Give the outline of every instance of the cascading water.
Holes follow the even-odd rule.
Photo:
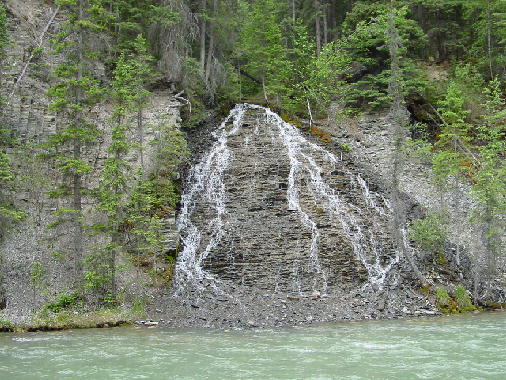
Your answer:
[[[227,138],[239,130],[242,118],[248,107],[243,105],[235,107],[214,134],[217,140],[210,150],[197,165],[192,166],[188,181],[189,187],[182,197],[182,206],[178,223],[178,228],[181,232],[183,250],[179,253],[175,274],[175,283],[179,286],[178,291],[184,290],[188,285],[192,286],[201,282],[205,279],[214,280],[214,277],[203,269],[202,263],[221,239],[223,232],[223,217],[226,212],[224,203],[226,195],[223,176],[232,154],[227,145]],[[191,218],[197,203],[201,199],[207,200],[213,207],[216,213],[207,224],[207,229],[211,236],[203,247],[203,232],[193,224]],[[231,120],[233,127],[227,130],[227,125]]]
[[[349,239],[351,240],[356,257],[363,263],[368,272],[370,284],[382,286],[389,271],[399,260],[398,253],[387,265],[382,265],[380,255],[375,238],[371,232],[364,232],[354,213],[347,210],[354,210],[357,214],[361,213],[360,208],[353,204],[342,200],[336,192],[322,179],[322,169],[317,163],[312,155],[319,155],[334,166],[338,166],[338,160],[336,156],[304,138],[295,126],[285,122],[276,114],[265,108],[268,121],[278,127],[283,142],[287,149],[291,164],[288,193],[288,201],[290,206],[298,210],[304,225],[310,226],[312,233],[312,242],[309,254],[318,273],[322,273],[318,258],[318,246],[319,232],[316,225],[300,207],[298,196],[298,190],[295,185],[297,176],[303,176],[309,174],[313,191],[313,197],[315,204],[336,217],[340,222]],[[388,216],[390,210],[387,203],[383,198],[370,190],[365,180],[359,175],[354,176],[351,172],[346,171],[355,188],[359,184],[367,204],[375,210],[378,215]],[[378,205],[376,199],[381,199],[387,208]],[[326,289],[326,278],[324,282]]]
[[[182,206],[178,222],[183,248],[176,263],[175,282],[179,293],[211,284],[218,289],[222,280],[216,273],[206,267],[206,262],[212,261],[218,250],[228,250],[216,267],[234,266],[236,272],[248,270],[244,251],[250,252],[250,256],[261,249],[263,256],[249,261],[257,268],[269,264],[267,254],[273,256],[277,247],[290,243],[280,232],[274,235],[266,229],[273,242],[227,236],[234,232],[240,235],[244,227],[252,218],[236,210],[228,210],[227,205],[238,191],[227,188],[227,181],[248,181],[246,200],[253,199],[263,184],[254,182],[263,174],[261,165],[254,161],[246,178],[225,178],[232,163],[239,167],[245,151],[254,149],[253,144],[263,135],[269,135],[269,141],[264,143],[279,151],[277,175],[281,177],[286,174],[286,185],[279,184],[285,193],[285,212],[271,215],[266,213],[262,222],[276,228],[276,219],[281,217],[301,227],[300,237],[290,250],[295,251],[289,265],[287,255],[277,259],[277,267],[272,269],[272,292],[279,290],[282,276],[291,277],[291,288],[301,295],[306,289],[325,294],[329,291],[330,273],[335,268],[329,268],[329,253],[332,247],[326,247],[326,255],[322,256],[323,219],[327,219],[333,236],[339,229],[350,247],[355,258],[366,270],[367,280],[363,286],[373,285],[377,288],[382,288],[389,272],[399,261],[399,253],[387,252],[377,237],[382,226],[378,220],[387,220],[391,212],[388,202],[378,194],[370,190],[365,180],[359,175],[347,170],[335,155],[305,138],[296,127],[283,121],[277,114],[260,105],[237,105],[213,135],[217,140],[200,162],[192,167],[182,199]],[[343,195],[345,190],[339,190],[329,177],[333,172],[339,172],[348,190],[354,193],[355,200]],[[249,211],[267,212],[281,198],[263,195],[261,207],[249,207]],[[304,288],[301,273],[305,273],[312,283]],[[265,250],[266,244],[272,244],[273,249]],[[252,226],[260,230],[264,225]],[[245,283],[244,274],[239,283]],[[236,148],[244,151],[237,155]],[[302,241],[307,234],[308,242]],[[285,174],[284,164],[288,169]]]

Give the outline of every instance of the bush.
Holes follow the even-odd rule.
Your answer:
[[[472,311],[476,310],[476,306],[474,306],[470,297],[467,291],[463,286],[460,285],[455,288],[455,299],[458,305],[458,307],[461,312],[465,312]]]
[[[472,301],[467,291],[463,286],[459,285],[454,290],[454,297],[450,296],[447,290],[443,288],[438,288],[435,293],[436,303],[441,312],[454,314],[473,311],[478,309],[473,305]]]
[[[446,226],[443,214],[438,214],[430,213],[424,218],[416,220],[411,224],[408,235],[411,240],[420,248],[428,252],[437,253],[444,251],[444,245],[447,238],[447,233]]]
[[[436,302],[438,305],[439,306],[446,306],[448,305],[451,298],[446,290],[442,288],[438,288],[437,290],[436,288]]]
[[[12,331],[12,330],[14,326],[12,322],[6,319],[1,315],[0,316],[0,332],[7,332]]]
[[[72,307],[78,305],[79,302],[82,301],[82,295],[75,293],[63,293],[54,301],[46,305],[41,311],[49,311],[54,313],[58,313],[64,310]]]

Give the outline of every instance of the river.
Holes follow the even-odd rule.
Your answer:
[[[428,379],[506,379],[506,314],[498,312],[426,319],[349,322],[307,327],[258,330],[184,330],[134,327],[31,333],[0,334],[0,379],[177,379]]]

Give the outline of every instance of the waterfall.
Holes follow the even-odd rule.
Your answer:
[[[370,284],[376,285],[381,288],[388,273],[399,260],[399,252],[387,265],[382,265],[378,248],[373,234],[364,231],[354,214],[346,210],[354,210],[360,214],[360,208],[353,204],[342,200],[336,192],[322,179],[322,169],[316,162],[314,157],[304,151],[308,151],[314,154],[320,154],[326,160],[338,167],[338,158],[320,146],[310,142],[300,133],[296,127],[283,121],[281,117],[269,110],[265,109],[267,120],[278,127],[283,142],[287,149],[291,164],[288,193],[288,204],[299,211],[303,224],[310,226],[312,231],[312,242],[309,254],[318,272],[323,274],[318,261],[318,245],[319,233],[315,223],[301,210],[298,198],[298,190],[295,185],[297,176],[302,176],[306,173],[310,175],[315,202],[324,210],[331,213],[338,219],[352,244],[355,255],[364,265],[368,272]],[[353,176],[350,172],[346,171],[354,185],[358,183],[367,204],[375,210],[378,215],[388,216],[391,210],[387,201],[381,196],[370,190],[365,180],[359,175]],[[382,201],[385,207],[378,205],[377,199]]]
[[[205,280],[216,280],[211,274],[203,269],[202,263],[221,239],[223,234],[223,218],[226,213],[225,204],[226,193],[223,178],[224,173],[231,158],[232,154],[227,145],[227,140],[229,136],[237,132],[241,125],[242,118],[248,107],[244,105],[237,105],[213,135],[217,140],[207,154],[202,158],[200,162],[191,168],[188,180],[189,186],[182,196],[180,216],[177,223],[181,236],[183,249],[178,256],[175,273],[175,283],[179,285],[179,290],[183,290],[188,283],[197,284]],[[210,237],[202,250],[202,232],[192,222],[191,217],[199,200],[206,200],[211,203],[216,212],[215,216],[206,224]],[[231,120],[233,127],[227,131],[227,125]]]
[[[273,143],[281,148],[287,157],[280,157],[288,162],[289,168],[286,191],[286,210],[297,215],[301,226],[307,230],[310,237],[307,252],[298,253],[302,256],[306,255],[313,274],[313,290],[326,294],[328,290],[328,275],[320,254],[320,246],[322,234],[314,214],[308,206],[308,193],[312,207],[327,215],[340,227],[353,250],[352,254],[367,270],[368,280],[364,286],[383,287],[389,272],[399,261],[399,252],[384,252],[377,236],[381,226],[379,220],[387,220],[393,212],[385,199],[371,189],[361,175],[350,172],[335,155],[304,137],[296,127],[286,122],[269,109],[255,105],[237,105],[214,133],[216,140],[207,154],[191,168],[182,200],[182,205],[178,222],[183,248],[178,257],[175,274],[175,283],[179,291],[184,291],[186,287],[204,287],[208,282],[219,288],[220,278],[204,268],[204,260],[212,258],[214,250],[226,236],[225,229],[231,216],[226,206],[229,196],[225,182],[225,173],[233,160],[238,159],[229,145],[230,137],[244,132],[243,146],[249,146],[260,132],[259,127],[261,123],[269,126],[268,133],[272,134]],[[326,179],[329,175],[329,168],[343,173],[350,187],[358,197],[355,201],[348,199]],[[254,128],[243,131],[245,114],[257,113],[257,123]],[[297,259],[293,263],[294,288],[300,289],[299,263]],[[205,215],[196,216],[197,205],[206,203],[209,210]],[[281,269],[276,267],[276,286],[277,291]],[[194,221],[199,217],[199,227]],[[365,222],[370,223],[370,227],[365,227]]]

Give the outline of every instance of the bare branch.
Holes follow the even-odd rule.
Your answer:
[[[25,75],[30,64],[34,56],[36,49],[33,49],[19,76],[18,77],[9,96],[8,105],[17,87]],[[42,31],[36,48],[40,48],[43,44],[45,35],[53,22],[56,16],[60,9],[60,6],[58,6],[52,15]]]

